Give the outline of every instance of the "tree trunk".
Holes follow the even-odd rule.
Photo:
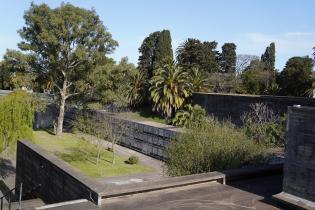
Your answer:
[[[112,160],[112,164],[115,164],[115,144],[116,143],[112,142],[112,154],[113,152]]]
[[[99,137],[98,138],[97,136],[98,140],[97,152],[98,150],[97,155],[96,165],[98,165],[100,157],[101,147],[101,142],[99,141],[101,141]]]
[[[57,126],[56,135],[58,135],[62,134],[63,130],[63,125],[65,109],[66,92],[66,79],[63,83],[63,86],[61,90],[60,88],[60,99],[59,110],[59,114],[57,122]]]

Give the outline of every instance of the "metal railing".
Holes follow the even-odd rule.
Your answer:
[[[7,192],[1,197],[0,198],[0,210],[3,210],[4,206],[4,199],[6,199],[8,203],[8,210],[11,210],[11,204],[16,201],[14,199],[15,195],[14,192],[16,189],[16,187],[12,189]],[[22,193],[22,189],[23,185],[21,182],[19,192],[19,204],[18,209],[20,210],[21,208]]]

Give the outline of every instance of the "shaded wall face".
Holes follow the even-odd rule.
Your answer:
[[[48,204],[84,198],[97,202],[98,198],[98,194],[92,190],[96,187],[92,184],[86,184],[87,178],[80,173],[72,170],[69,165],[58,159],[58,158],[48,154],[48,152],[29,142],[25,141],[22,142],[18,141],[17,146],[16,188],[19,189],[20,183],[23,183],[23,199],[27,199],[36,197],[41,199]]]
[[[212,115],[220,120],[229,119],[237,125],[242,125],[241,116],[251,111],[250,105],[257,103],[263,103],[265,104],[276,113],[281,115],[286,113],[288,106],[298,105],[305,106],[310,106],[315,107],[315,100],[310,98],[287,97],[271,96],[255,96],[241,95],[215,94],[193,93],[193,104],[197,104],[204,108],[209,115]]]
[[[288,117],[286,139],[286,146],[284,170],[283,191],[290,194],[315,202],[315,108],[305,107],[298,108],[294,107],[289,107],[288,113]]]

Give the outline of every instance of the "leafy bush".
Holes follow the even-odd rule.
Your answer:
[[[232,123],[228,122],[224,122],[222,123],[212,118],[206,118],[197,126],[193,126],[171,141],[167,150],[168,159],[166,160],[167,173],[172,176],[178,176],[185,175],[208,172],[216,170],[221,170],[241,167],[241,166],[253,164],[264,160],[264,147],[251,140],[240,130],[236,129]]]
[[[172,124],[178,126],[185,127],[189,127],[193,124],[199,124],[206,115],[206,112],[201,106],[197,105],[192,106],[191,104],[187,104],[189,105],[185,105],[184,109],[182,109],[176,112],[176,114],[172,121]]]
[[[281,117],[277,115],[270,109],[266,105],[261,103],[251,104],[251,111],[243,116],[244,130],[248,137],[266,145],[271,146],[283,146],[285,141],[286,116]]]
[[[134,165],[132,164],[137,164],[139,162],[139,158],[137,156],[131,155],[133,156],[130,156],[126,162],[129,164]]]

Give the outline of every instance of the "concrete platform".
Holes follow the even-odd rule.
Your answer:
[[[161,209],[187,209],[232,210],[250,209],[261,210],[271,210],[282,209],[272,201],[271,196],[282,191],[282,175],[271,175],[252,179],[233,181],[224,185],[217,182],[210,182],[161,190],[117,197],[107,198],[102,201],[103,205],[98,207],[90,202],[49,208],[51,210],[101,210],[121,210],[126,209],[130,210],[137,209],[157,210]]]

